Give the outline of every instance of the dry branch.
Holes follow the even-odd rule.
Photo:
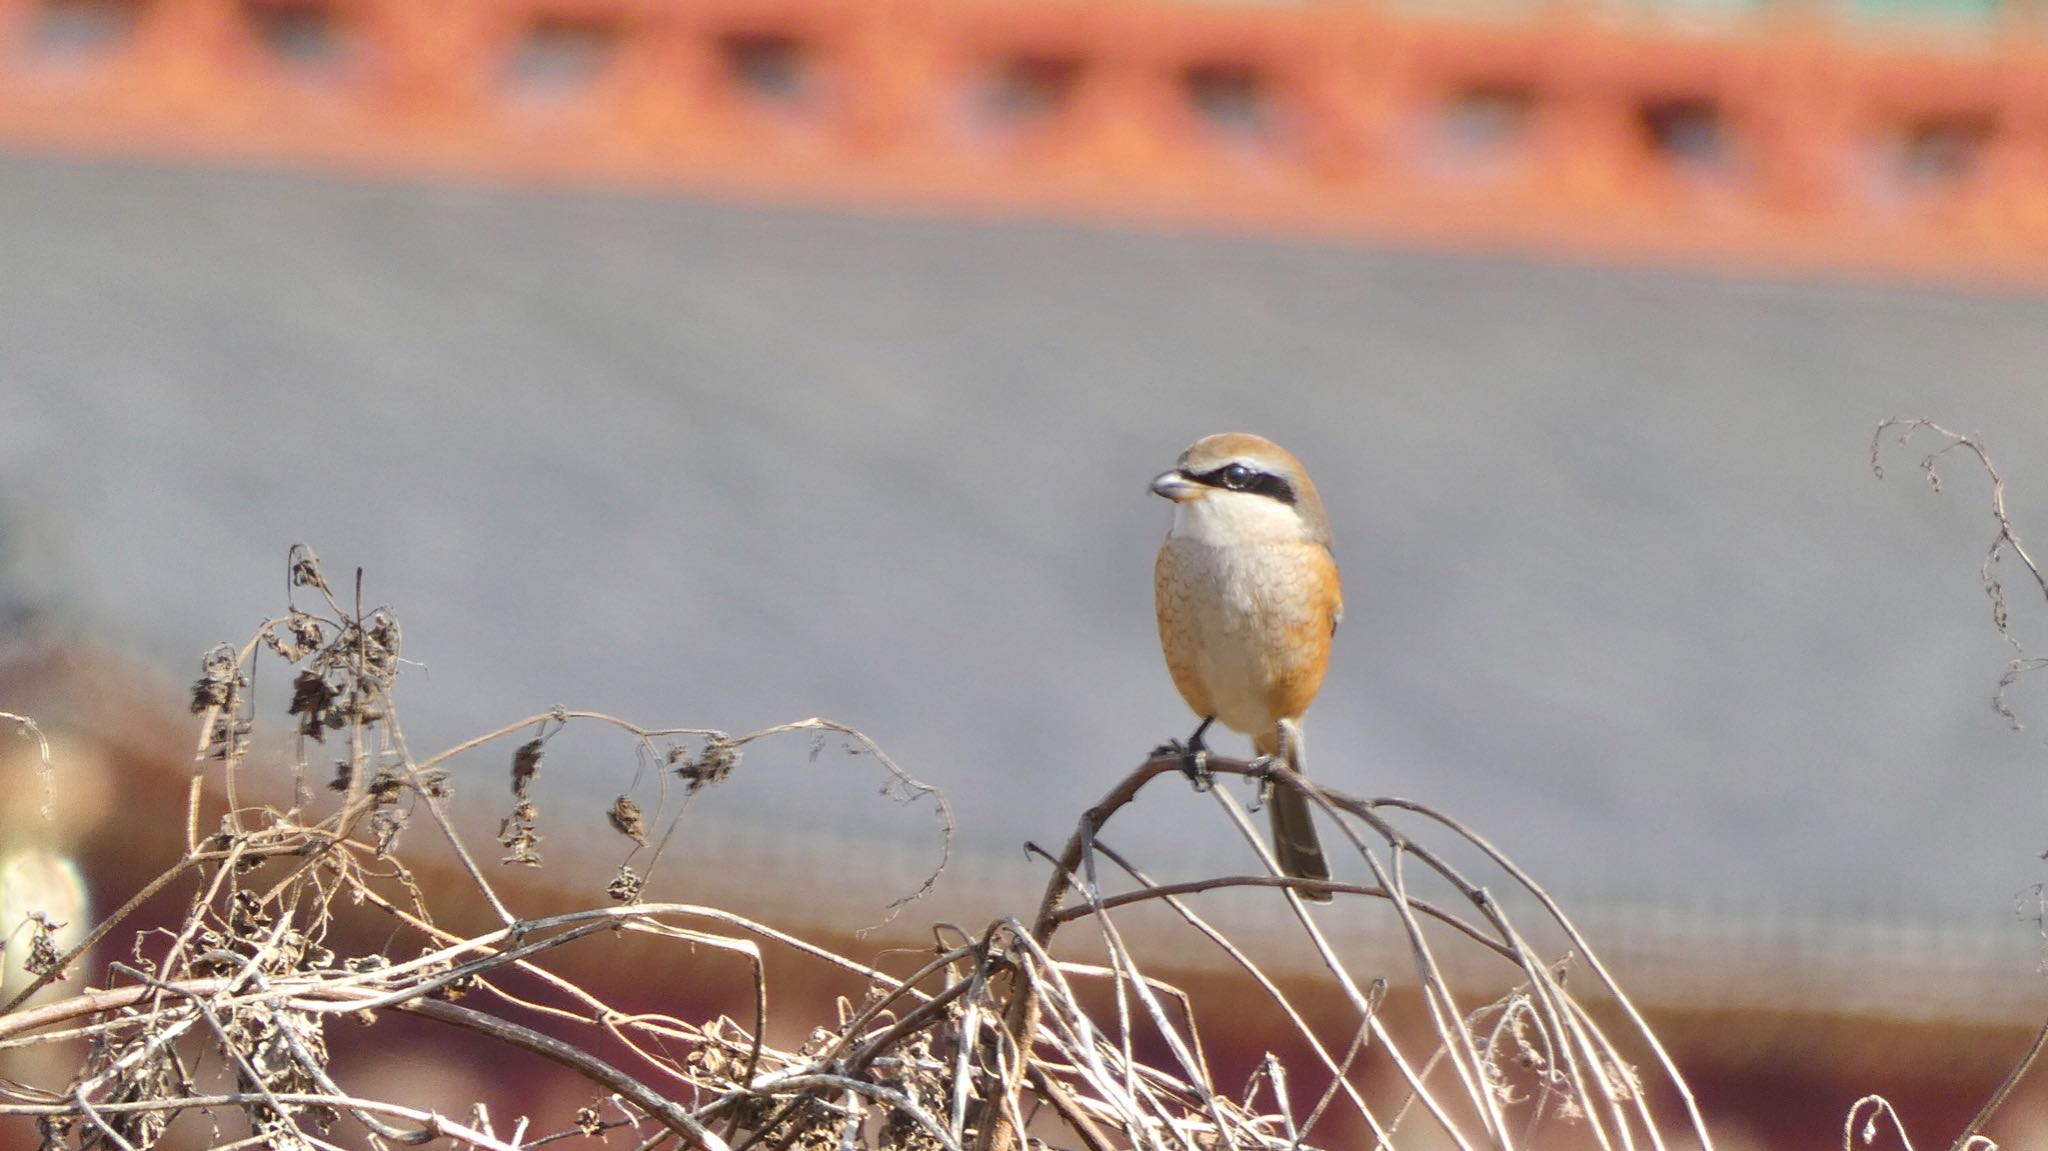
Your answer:
[[[650,728],[600,712],[551,708],[424,758],[411,753],[392,698],[403,638],[392,611],[337,596],[309,548],[290,554],[287,608],[244,643],[209,652],[192,696],[198,731],[182,855],[62,962],[83,965],[124,929],[136,938],[127,958],[100,966],[101,986],[31,1003],[46,979],[0,1012],[0,1052],[36,1045],[77,1054],[67,1082],[0,1085],[0,1114],[35,1117],[47,1147],[147,1149],[174,1137],[180,1115],[220,1146],[318,1147],[439,1142],[512,1151],[626,1130],[642,1147],[952,1150],[1020,1146],[1197,1151],[1328,1145],[1530,1147],[1557,1144],[1663,1149],[1667,1121],[1712,1147],[1684,1081],[1556,901],[1489,843],[1450,817],[1404,800],[1354,798],[1268,764],[1211,758],[1213,774],[1306,794],[1354,850],[1359,880],[1317,884],[1282,878],[1241,802],[1217,786],[1215,835],[1244,841],[1265,873],[1156,878],[1100,838],[1154,780],[1181,778],[1177,759],[1146,759],[1082,817],[1028,919],[996,915],[976,937],[940,930],[943,944],[895,973],[724,908],[641,898],[694,795],[732,775],[752,745],[781,737],[841,741],[877,767],[896,800],[930,805],[940,829],[939,863],[889,914],[930,891],[950,857],[951,809],[857,730],[817,718],[736,736],[705,727]],[[458,833],[449,770],[458,760],[497,753],[509,762],[513,805],[498,829],[504,864],[539,865],[547,749],[572,725],[620,733],[631,749],[635,780],[605,815],[615,842],[631,843],[607,905],[545,916],[520,911],[522,869],[495,875]],[[478,1099],[448,1099],[432,1110],[376,1098],[351,1082],[338,1052],[378,1043],[377,1019],[393,1011],[431,1021],[583,1081],[593,1102],[572,1115],[523,1116],[510,1136],[495,1131]],[[735,956],[753,978],[742,1022],[627,1011],[563,973],[567,948],[617,932],[671,947],[676,970]],[[1134,935],[1121,922],[1151,906],[1236,978],[1245,1009],[1262,1003],[1311,1061],[1293,1069],[1271,1054],[1237,1095],[1221,1086],[1200,1023],[1217,1006],[1147,971],[1161,928]],[[1283,903],[1325,995],[1350,1012],[1325,1034],[1267,966],[1282,937],[1237,938],[1204,905],[1263,895]],[[253,685],[269,659],[292,678],[284,715],[299,749],[289,806],[251,804],[252,736],[260,722]],[[771,1015],[767,972],[771,954],[866,987],[827,1021]],[[1408,957],[1392,971],[1363,970],[1325,925],[1370,907],[1388,912]],[[435,852],[467,883],[432,905],[410,862]],[[1593,972],[1592,991],[1626,1026],[1610,1033],[1565,979],[1573,967]],[[145,924],[144,909],[174,892],[186,902],[173,923]],[[1389,988],[1420,996],[1417,1024],[1394,1019]],[[328,800],[318,786],[320,754],[333,755]],[[1467,876],[1451,855],[1477,858],[1488,875]],[[1299,898],[1314,889],[1337,897],[1327,908]]]
[[[2010,690],[2021,679],[2048,666],[2048,659],[2032,657],[2011,627],[2010,606],[1997,570],[2006,555],[2015,558],[2044,600],[2048,600],[2048,579],[2019,536],[2007,509],[2005,481],[1980,441],[1926,418],[1891,417],[1880,422],[1871,437],[1870,460],[1874,475],[1883,480],[1882,452],[1888,436],[1902,450],[1921,432],[1935,437],[1939,445],[1919,457],[1917,464],[1933,491],[1942,492],[1944,481],[1939,466],[1949,454],[1960,452],[1973,458],[1990,483],[1990,512],[1996,531],[1980,565],[1979,581],[1991,608],[1992,625],[2013,653],[1991,696],[1991,707],[2017,731],[2023,726],[2009,699]],[[2044,1022],[2029,1047],[1952,1142],[1949,1151],[1972,1151],[1997,1145],[1981,1134],[2048,1048],[2048,1020]],[[1859,1116],[1863,1117],[1862,1140],[1866,1145],[1876,1140],[1878,1118],[1887,1119],[1903,1147],[1910,1149],[1902,1124],[1889,1102],[1878,1096],[1868,1096],[1853,1105],[1845,1124],[1844,1151],[1853,1146]]]

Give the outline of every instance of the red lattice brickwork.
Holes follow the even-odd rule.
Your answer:
[[[1798,10],[1741,16],[1703,30],[1564,9],[1477,21],[1342,4],[1235,8],[1125,0],[0,0],[0,143],[86,152],[289,163],[385,174],[459,173],[842,204],[1077,215],[1476,248],[2001,282],[2048,283],[2048,47],[2016,18],[1936,43],[1871,38]]]

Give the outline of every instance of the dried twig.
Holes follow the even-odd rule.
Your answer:
[[[1972,456],[1991,483],[1990,508],[1996,531],[1980,566],[1980,583],[1991,607],[1993,627],[2013,653],[2007,668],[1998,681],[1991,698],[1992,708],[2017,731],[2023,727],[2007,696],[2017,681],[2048,666],[2048,660],[2032,657],[2011,628],[2010,607],[1996,568],[2008,554],[2018,561],[2044,600],[2048,602],[2048,578],[2025,547],[2007,510],[2005,481],[1979,439],[1959,433],[1929,419],[1896,417],[1882,420],[1873,433],[1870,456],[1874,475],[1884,478],[1881,455],[1888,434],[1901,449],[1922,431],[1938,438],[1941,445],[1920,457],[1918,465],[1931,487],[1939,493],[1944,485],[1938,465],[1947,454],[1960,451]],[[1951,1151],[1968,1151],[1979,1146],[1996,1146],[1981,1133],[2048,1048],[2048,1022],[2044,1022],[2031,1044],[1951,1144]],[[1910,1148],[1903,1127],[1889,1103],[1876,1095],[1860,1100],[1851,1110],[1845,1130],[1845,1147],[1866,1104],[1870,1112],[1864,1127],[1864,1143],[1875,1139],[1875,1121],[1881,1115],[1891,1120],[1902,1145]]]
[[[90,933],[75,962],[169,889],[193,887],[181,920],[137,933],[132,960],[105,965],[103,986],[48,1003],[0,1009],[0,1049],[68,1044],[80,1057],[68,1083],[4,1085],[0,1114],[36,1116],[48,1147],[151,1148],[180,1113],[211,1115],[219,1144],[306,1147],[442,1141],[512,1151],[629,1128],[641,1146],[939,1151],[1018,1146],[1026,1129],[1090,1151],[1292,1150],[1318,1141],[1503,1148],[1539,1145],[1553,1127],[1613,1149],[1664,1145],[1636,1059],[1647,1054],[1702,1148],[1711,1146],[1676,1070],[1553,899],[1481,837],[1444,815],[1405,801],[1353,799],[1282,769],[1215,757],[1212,772],[1307,794],[1357,853],[1359,881],[1284,880],[1240,802],[1218,789],[1214,835],[1243,841],[1268,874],[1155,878],[1099,837],[1149,782],[1180,768],[1170,757],[1144,761],[1081,819],[1029,920],[996,915],[977,937],[949,929],[929,956],[896,974],[724,908],[643,898],[691,797],[730,776],[747,748],[776,737],[836,741],[879,768],[891,797],[930,805],[940,825],[940,862],[888,915],[929,891],[950,858],[951,808],[854,728],[815,718],[734,736],[709,728],[647,727],[603,712],[550,708],[424,758],[411,754],[391,692],[404,661],[392,612],[337,598],[310,549],[290,553],[288,607],[245,644],[214,649],[192,694],[200,735],[182,859]],[[633,780],[590,829],[629,845],[608,905],[543,916],[522,914],[519,883],[494,877],[458,834],[449,770],[463,756],[508,749],[513,807],[500,826],[506,862],[539,866],[547,747],[566,727],[620,732],[631,749]],[[475,1099],[430,1112],[364,1096],[340,1058],[389,1010],[430,1019],[583,1080],[604,1102],[499,1135]],[[1235,1097],[1217,1086],[1199,998],[1148,970],[1158,933],[1134,934],[1118,921],[1148,903],[1170,911],[1190,941],[1230,968],[1314,1059],[1305,1071],[1270,1057],[1252,1086]],[[752,974],[752,1008],[704,1022],[619,1009],[561,972],[562,949],[617,931],[672,947],[676,965],[739,959]],[[268,655],[293,677],[285,716],[303,756],[334,743],[331,802],[302,786],[313,765],[294,764],[297,800],[286,810],[248,805],[259,659]],[[831,1021],[779,1021],[809,1038],[794,1051],[770,1043],[769,953],[867,984]],[[1280,975],[1197,905],[1265,893],[1284,902],[1316,968]],[[1407,947],[1405,969],[1370,973],[1322,925],[1341,908],[1390,908]],[[1588,965],[1630,1026],[1610,1035],[1563,979],[1567,966]],[[434,851],[459,878],[457,892],[429,895],[408,861]],[[1296,1000],[1321,989],[1349,1008],[1326,1037]],[[1427,1023],[1408,1028],[1384,1008],[1393,987],[1418,989]],[[1450,849],[1477,854],[1495,873],[1483,883],[1448,864]],[[1485,885],[1502,882],[1537,910],[1529,923]],[[1054,953],[1055,937],[1101,949],[1091,961]],[[435,833],[416,843],[406,833],[423,810]],[[1300,900],[1308,889],[1337,897],[1327,911]],[[442,924],[481,921],[494,927],[464,935]],[[224,809],[201,786],[217,769]],[[1316,1100],[1297,1114],[1294,1088]],[[383,941],[348,954],[349,939]]]
[[[2010,612],[2004,584],[1997,569],[2007,554],[2018,560],[2039,593],[2048,599],[2048,579],[2024,545],[2007,511],[2005,482],[1980,441],[1927,419],[1893,417],[1880,422],[1873,434],[1870,453],[1872,470],[1879,479],[1885,478],[1881,455],[1888,433],[1898,447],[1904,448],[1921,431],[1941,439],[1942,445],[1920,457],[1917,464],[1932,489],[1940,492],[1944,482],[1938,465],[1950,453],[1963,452],[1973,456],[1991,484],[1990,508],[1996,531],[1980,565],[1980,582],[1991,608],[1993,627],[2012,649],[2012,660],[1996,685],[1991,700],[1994,710],[2017,730],[2023,725],[2008,701],[2009,691],[2020,679],[2048,665],[2048,661],[2030,657],[2010,626]]]

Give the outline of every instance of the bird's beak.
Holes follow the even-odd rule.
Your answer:
[[[1197,498],[1202,492],[1202,487],[1176,471],[1169,471],[1155,478],[1150,485],[1150,489],[1153,493],[1178,503]]]

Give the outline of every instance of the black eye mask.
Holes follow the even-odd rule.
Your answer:
[[[1279,476],[1257,470],[1241,463],[1231,463],[1204,473],[1195,473],[1183,468],[1181,474],[1191,481],[1219,489],[1248,492],[1272,498],[1288,506],[1294,505],[1297,497],[1292,485]]]

